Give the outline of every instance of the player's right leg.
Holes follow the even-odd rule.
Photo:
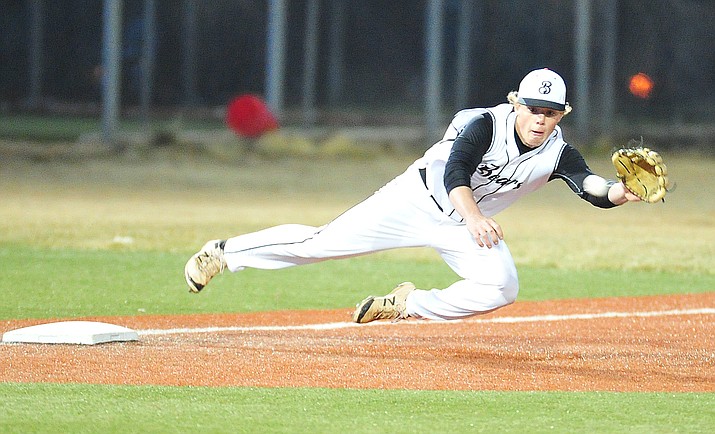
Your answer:
[[[245,268],[276,269],[318,262],[330,259],[348,258],[383,250],[405,247],[417,247],[427,245],[428,235],[443,217],[436,209],[433,202],[426,193],[417,171],[409,171],[385,186],[373,195],[322,227],[316,227],[298,224],[285,224],[250,233],[228,238],[218,251],[209,244],[191,258],[187,266],[187,282],[192,292],[202,289],[214,275],[226,267],[231,271],[238,271]],[[205,259],[212,266],[203,265]]]
[[[226,267],[226,263],[223,252],[225,243],[223,240],[213,240],[208,242],[195,254],[189,259],[185,266],[185,278],[191,292],[198,293],[206,286],[213,277],[223,271]]]
[[[435,205],[423,191],[411,187],[411,183],[421,181],[416,171],[413,180],[404,176],[399,177],[365,200],[345,212],[326,225],[317,227],[295,224],[286,224],[230,238],[226,242],[224,253],[229,270],[236,271],[246,268],[276,269],[319,262],[331,259],[344,259],[389,249],[424,246],[428,239],[426,235],[435,224],[435,216],[431,212]]]

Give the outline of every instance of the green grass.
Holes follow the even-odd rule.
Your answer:
[[[713,394],[618,393],[472,392],[305,389],[224,388],[135,386],[60,385],[43,384],[0,384],[0,429],[6,433],[53,432],[91,433],[138,432],[217,432],[250,433],[262,432],[367,433],[383,432],[402,433],[422,432],[445,433],[499,432],[564,433],[582,432],[595,433],[694,433],[711,431],[715,398]]]
[[[80,117],[62,118],[51,118],[39,116],[15,116],[6,118],[6,122],[2,122],[0,128],[0,137],[17,140],[34,140],[42,142],[67,141],[73,141],[78,139],[81,134],[99,131],[101,130],[101,120],[97,118]]]
[[[329,309],[350,307],[367,295],[388,291],[392,285],[410,279],[421,287],[446,287],[457,278],[440,260],[416,259],[395,254],[382,253],[378,255],[271,271],[247,270],[237,273],[226,272],[214,280],[205,292],[197,295],[188,293],[183,277],[183,266],[188,254],[148,251],[131,251],[55,249],[42,249],[20,245],[0,247],[0,273],[6,282],[12,282],[3,295],[3,302],[0,306],[0,319],[81,317],[85,316],[268,311],[291,309]],[[692,273],[640,271],[613,269],[579,270],[525,266],[520,268],[521,293],[519,301],[549,299],[648,295],[705,292],[715,287],[715,275]]]
[[[3,116],[3,121],[0,125],[0,137],[5,139],[48,143],[70,141],[75,141],[85,134],[92,134],[101,132],[101,119],[97,117],[76,116],[70,117],[52,117],[29,115],[18,115],[14,116]],[[155,131],[178,131],[182,129],[211,129],[222,128],[221,121],[190,121],[177,118],[172,120],[152,120],[150,128]],[[140,120],[122,120],[119,127],[123,132],[141,131],[145,127]]]
[[[398,156],[371,161],[244,161],[215,164],[190,154],[170,151],[151,156],[66,162],[0,161],[0,181],[3,191],[0,213],[0,273],[3,277],[0,320],[35,318],[347,308],[368,294],[409,279],[424,287],[445,287],[456,278],[434,253],[422,249],[392,252],[277,271],[252,270],[220,276],[201,295],[188,294],[182,274],[185,259],[207,239],[236,234],[283,222],[322,224],[399,173],[412,159]],[[0,432],[564,432],[713,432],[715,428],[715,394],[396,391],[379,390],[140,387],[0,383]],[[498,217],[518,266],[521,284],[520,301],[553,299],[690,293],[715,291],[715,203],[703,199],[702,192],[711,190],[713,160],[682,158],[667,160],[678,187],[665,204],[629,206],[609,211],[596,210],[574,198],[565,186],[555,182]],[[0,346],[0,370],[10,366]],[[116,236],[131,237],[131,243],[114,242]],[[603,162],[594,168],[610,170]]]

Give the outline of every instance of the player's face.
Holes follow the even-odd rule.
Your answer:
[[[556,126],[564,116],[564,112],[548,108],[527,106],[518,103],[515,108],[517,115],[515,122],[517,133],[524,144],[534,149],[544,143],[554,130]]]

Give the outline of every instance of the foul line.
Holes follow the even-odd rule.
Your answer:
[[[513,323],[536,322],[546,322],[576,320],[585,320],[609,318],[652,317],[683,315],[710,315],[715,314],[715,308],[704,308],[700,309],[673,310],[644,312],[610,312],[590,314],[547,315],[516,317],[502,317],[483,319],[455,320],[450,323]],[[332,323],[278,326],[240,326],[189,328],[159,329],[137,330],[138,334],[143,336],[154,335],[188,334],[203,333],[226,332],[275,331],[324,330],[332,330],[355,327],[382,326],[395,324],[390,322],[375,322],[367,324],[358,324],[350,322],[336,322]],[[444,324],[444,321],[411,321],[398,323],[406,325]]]

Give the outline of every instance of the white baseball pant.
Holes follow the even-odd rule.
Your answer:
[[[518,292],[518,278],[512,256],[504,240],[490,249],[478,245],[463,223],[454,221],[439,210],[422,182],[417,167],[413,165],[370,197],[347,211],[326,225],[319,227],[296,224],[286,224],[227,239],[224,250],[225,258],[229,271],[238,271],[244,268],[275,269],[318,262],[331,259],[349,258],[383,250],[412,247],[430,247],[436,250],[444,260],[462,279],[444,289],[418,290],[411,292],[407,300],[406,313],[413,317],[440,320],[457,319],[491,311],[514,302]]]

